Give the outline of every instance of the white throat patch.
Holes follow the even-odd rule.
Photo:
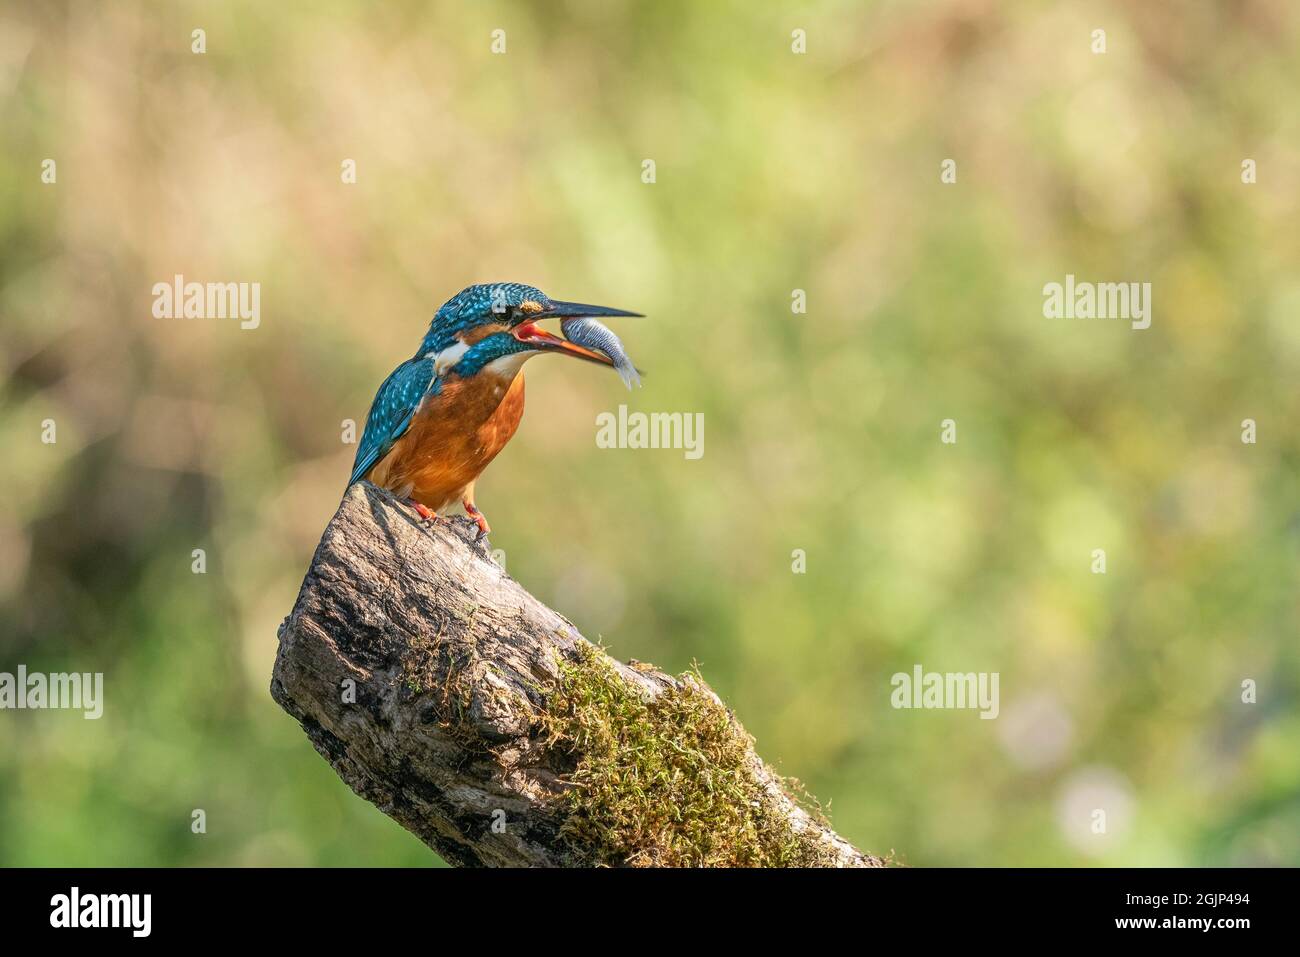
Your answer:
[[[438,352],[426,354],[425,358],[433,358],[434,362],[436,375],[441,376],[454,367],[468,350],[470,346],[462,341],[458,341]]]
[[[493,374],[500,378],[508,380],[513,379],[525,361],[537,352],[531,351],[512,353],[489,362],[483,370]]]

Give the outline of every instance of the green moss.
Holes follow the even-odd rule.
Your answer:
[[[563,663],[558,688],[550,695],[546,730],[553,747],[561,750],[573,766],[563,798],[567,805],[564,827],[580,863],[619,866],[733,866],[784,867],[827,865],[833,858],[814,836],[797,833],[757,779],[751,738],[709,691],[697,671],[682,675],[678,686],[646,699],[592,648],[575,663]]]

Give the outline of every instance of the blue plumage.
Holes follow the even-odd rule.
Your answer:
[[[412,358],[398,366],[380,387],[373,401],[362,438],[358,448],[349,485],[358,481],[383,457],[406,431],[418,406],[427,394],[438,394],[441,383],[436,376],[432,358]]]
[[[469,286],[447,301],[435,314],[417,354],[439,351],[453,344],[460,333],[487,322],[508,322],[511,317],[510,313],[524,302],[532,302],[542,306],[549,306],[550,300],[543,292],[535,287],[519,283],[492,283]]]

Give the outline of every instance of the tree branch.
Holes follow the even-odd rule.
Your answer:
[[[441,520],[428,529],[386,493],[364,482],[350,488],[321,540],[292,612],[281,626],[271,692],[347,784],[454,864],[488,866],[565,866],[603,864],[724,864],[870,866],[884,863],[855,849],[790,797],[786,784],[754,754],[751,739],[698,676],[671,677],[643,664],[619,664],[587,642],[570,622],[534,598],[492,561],[469,520]]]

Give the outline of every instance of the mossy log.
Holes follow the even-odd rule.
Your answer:
[[[584,639],[569,621],[531,596],[496,564],[468,519],[440,519],[429,526],[382,490],[363,482],[350,488],[320,542],[292,612],[282,625],[270,691],[347,784],[453,864],[469,866],[720,865],[795,866],[874,866],[884,863],[836,836],[821,816],[790,795],[795,789],[758,759],[749,736],[698,675],[669,676],[641,663],[619,664]]]

